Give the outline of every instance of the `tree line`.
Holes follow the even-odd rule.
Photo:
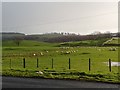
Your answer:
[[[62,33],[64,32],[60,33],[56,33],[56,32],[54,33],[39,34],[37,35],[26,35],[22,33],[2,33],[2,38],[3,42],[5,40],[14,40],[15,43],[19,46],[21,41],[24,40],[34,40],[39,41],[52,43],[61,42],[65,42],[76,41],[91,40],[96,40],[108,38],[115,37],[120,37],[120,33],[99,33],[101,32],[97,33],[96,32],[88,35],[83,35],[71,33]]]

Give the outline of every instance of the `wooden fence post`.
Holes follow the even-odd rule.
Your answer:
[[[23,58],[23,68],[25,68],[25,58]]]
[[[52,70],[53,68],[53,57],[52,59]]]
[[[12,62],[11,64],[11,58],[10,61],[10,68],[11,70],[11,66]]]
[[[71,70],[71,66],[70,63],[71,65],[70,58],[69,59],[69,70],[70,68]]]
[[[39,62],[37,57],[37,69],[39,66]]]
[[[109,70],[111,73],[111,59],[109,59]]]
[[[89,71],[91,71],[91,61],[89,57]]]

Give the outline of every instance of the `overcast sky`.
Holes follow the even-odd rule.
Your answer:
[[[118,30],[118,7],[117,2],[3,2],[2,5],[2,29],[5,33],[5,31],[14,32],[19,32],[27,34],[35,34],[53,32],[70,32],[82,34],[89,34],[94,32],[95,31],[105,32],[108,31],[113,32],[117,32]]]

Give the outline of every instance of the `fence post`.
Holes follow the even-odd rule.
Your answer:
[[[91,61],[89,57],[89,71],[91,71]]]
[[[11,68],[11,58],[10,60],[10,70]]]
[[[109,70],[111,73],[111,59],[109,59]]]
[[[69,59],[69,69],[71,69],[70,63],[71,65],[70,61],[70,57]]]
[[[39,64],[38,57],[37,59],[37,69],[39,67],[38,62]]]
[[[25,58],[23,58],[23,68],[25,68]]]
[[[52,59],[52,70],[53,68],[53,57]]]

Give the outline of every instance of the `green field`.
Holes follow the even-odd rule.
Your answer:
[[[109,70],[109,68],[105,62],[108,62],[109,58],[110,59],[113,61],[118,62],[118,47],[116,46],[112,47],[101,47],[85,46],[87,47],[75,45],[75,43],[69,45],[74,45],[74,46],[75,47],[70,47],[63,44],[60,47],[61,43],[49,43],[33,41],[31,41],[25,40],[20,43],[20,46],[18,46],[12,41],[5,41],[1,44],[3,44],[2,51],[2,74],[4,75],[15,76],[34,77],[54,78],[74,79],[83,80],[92,80],[97,81],[110,82],[119,83],[119,79],[118,67],[113,65],[111,73]],[[89,72],[89,57],[91,61],[91,69]],[[23,59],[24,57],[26,61],[25,64],[25,69],[23,66]],[[42,74],[43,75],[35,73],[38,71],[42,71],[44,73]],[[37,58],[39,62],[37,68]],[[113,48],[116,50],[111,50],[111,48]],[[76,42],[76,44],[80,43],[81,42]],[[70,65],[69,63],[69,57],[70,58]],[[52,64],[52,58],[53,60],[53,67]],[[11,64],[10,62],[11,60]]]
[[[105,42],[104,41],[104,45],[107,45],[116,46],[120,45],[119,41],[120,43],[120,38],[115,37],[113,38],[112,38],[109,40]]]

